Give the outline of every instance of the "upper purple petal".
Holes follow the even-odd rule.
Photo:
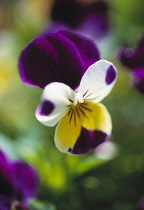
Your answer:
[[[19,61],[19,70],[20,76],[23,82],[27,84],[37,86],[43,88],[48,84],[55,81],[64,83],[68,85],[74,89],[78,86],[82,76],[90,65],[99,60],[99,54],[97,48],[93,42],[93,41],[81,35],[78,35],[71,32],[65,31],[60,31],[56,33],[46,33],[36,38],[27,45],[23,50],[20,56]]]
[[[77,50],[78,50],[82,60],[83,60],[84,70],[85,72],[88,68],[88,67],[100,59],[99,51],[98,50],[96,46],[92,40],[81,35],[77,33],[77,34],[69,32],[70,31],[61,31],[61,33],[67,37],[74,43],[77,48]]]
[[[107,134],[103,132],[98,130],[92,131],[85,129],[87,128],[82,128],[81,134],[78,139],[72,151],[69,151],[73,154],[84,154],[86,153],[90,150],[95,148],[100,144],[104,142],[108,137],[108,135]]]
[[[22,161],[15,161],[13,164],[13,170],[15,185],[15,198],[23,203],[26,203],[27,201],[35,196],[38,187],[39,181],[38,176],[36,172],[31,166],[26,163]]]
[[[119,51],[118,55],[120,60],[127,68],[132,69],[144,66],[144,35],[138,42],[136,48],[134,50],[129,48],[121,48]]]
[[[133,70],[132,72],[131,70],[132,84],[140,93],[144,94],[144,66],[139,68]]]

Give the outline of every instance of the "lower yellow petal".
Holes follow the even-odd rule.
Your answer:
[[[97,103],[90,102],[86,102],[86,106],[87,110],[85,108],[85,113],[86,117],[83,118],[83,127],[84,127],[89,130],[99,130],[104,132],[108,134],[110,134],[112,129],[112,124],[110,115],[108,111],[105,106],[99,103],[95,104]]]
[[[80,103],[75,106],[71,106],[66,114],[61,120],[57,126],[55,134],[55,142],[56,146],[61,152],[75,154],[82,154],[88,151],[93,148],[94,148],[101,143],[110,135],[112,127],[111,118],[105,106],[101,104],[97,104],[92,102],[83,102],[85,103]]]
[[[76,113],[76,110],[74,109],[70,112],[72,113],[67,112],[66,114],[60,121],[56,128],[55,134],[55,138],[54,138],[56,146],[60,151],[66,153],[70,153],[72,150],[81,132],[82,124],[81,125],[81,120]]]

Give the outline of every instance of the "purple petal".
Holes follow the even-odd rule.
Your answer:
[[[144,94],[144,67],[140,67],[142,68],[138,68],[132,71],[131,74],[132,80],[132,84],[140,93]]]
[[[133,50],[129,48],[121,48],[118,53],[118,56],[122,64],[123,64],[128,68],[132,69],[144,66],[144,37],[142,37],[139,41],[135,49]]]
[[[100,144],[104,142],[108,137],[108,135],[107,134],[103,132],[98,130],[92,131],[88,130],[84,128],[82,128],[82,130],[81,134],[78,139],[72,151],[69,151],[73,154],[84,154],[88,152],[90,150],[95,148]]]
[[[100,57],[98,49],[97,49],[95,44],[94,43],[91,39],[87,38],[86,37],[79,34],[75,34],[68,31],[62,31],[61,33],[67,37],[74,43],[78,50],[80,54],[83,61],[84,66],[84,70],[86,71],[90,65],[91,65],[100,59]]]
[[[33,198],[35,195],[38,187],[39,181],[38,176],[36,172],[31,166],[26,163],[21,161],[18,161],[13,163],[13,173],[15,176],[15,198],[17,198],[20,202],[25,203],[31,198]]]
[[[85,16],[79,27],[79,31],[80,31],[85,34],[86,34],[95,39],[96,38],[102,38],[107,32],[109,28],[109,8],[107,3],[102,1],[99,1],[91,3],[89,5],[85,7]]]
[[[104,1],[100,1],[102,0],[90,3],[89,4],[85,6],[85,11],[86,15],[90,15],[93,14],[101,16],[105,19],[105,17],[106,19],[109,12],[109,5]]]
[[[6,158],[6,157],[2,151],[0,149],[0,194],[4,196],[4,195],[7,196],[12,196],[13,192],[13,177],[12,177],[13,175],[12,174],[11,165]]]
[[[68,85],[74,89],[78,86],[82,76],[87,69],[87,67],[99,59],[99,54],[97,49],[95,45],[92,41],[87,38],[83,36],[77,35],[73,33],[65,31],[60,31],[56,33],[47,33],[40,36],[36,38],[27,45],[22,52],[20,56],[19,63],[19,70],[20,76],[23,82],[27,84],[37,86],[43,88],[48,84],[55,81],[64,83]]]
[[[109,14],[108,16],[109,8],[105,1],[89,2],[80,2],[73,0],[66,0],[68,1],[62,0],[55,0],[52,10],[51,16],[54,21],[65,24],[71,28],[88,35],[94,38],[97,38],[104,35],[107,31],[109,27]]]
[[[62,22],[63,23],[71,27],[75,27],[79,25],[79,24],[82,20],[84,15],[83,7],[82,4],[81,4],[74,0],[55,0],[51,13],[51,16],[54,21]]]

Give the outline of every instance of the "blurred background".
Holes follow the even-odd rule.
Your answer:
[[[18,58],[21,51],[33,38],[46,31],[58,30],[60,28],[65,28],[70,30],[79,31],[78,27],[71,26],[68,21],[63,21],[60,15],[55,16],[54,7],[57,1],[55,0],[0,0],[0,149],[4,150],[12,159],[19,158],[24,159],[35,167],[40,177],[41,184],[36,199],[30,202],[30,209],[35,210],[96,210],[129,210],[144,209],[141,205],[144,198],[144,96],[132,87],[129,72],[119,61],[117,57],[117,52],[121,46],[133,48],[136,44],[137,39],[141,36],[144,31],[144,0],[108,0],[105,2],[107,10],[107,24],[103,33],[98,36],[92,36],[99,48],[102,59],[106,59],[114,63],[118,70],[119,76],[116,85],[111,93],[103,102],[108,109],[112,117],[113,125],[113,131],[110,140],[111,144],[106,146],[100,151],[92,151],[85,155],[75,156],[60,153],[55,147],[53,139],[55,128],[49,128],[42,125],[36,120],[34,113],[40,99],[42,92],[40,88],[24,85],[20,80],[17,67]],[[77,5],[84,5],[96,1],[84,0],[77,0]],[[81,16],[81,7],[79,7],[78,16]],[[62,0],[60,5],[64,7],[64,0]],[[73,18],[77,15],[74,9]],[[53,27],[58,22],[59,27]],[[67,20],[67,16],[63,17]],[[89,35],[87,30],[87,37]]]

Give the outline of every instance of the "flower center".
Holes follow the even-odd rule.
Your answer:
[[[84,103],[84,98],[81,98],[76,92],[76,96],[77,102],[82,103]]]
[[[84,102],[84,98],[81,98],[77,93],[76,91],[75,93],[75,98],[73,100],[69,99],[70,102],[75,106],[77,106],[78,103],[83,103]]]
[[[82,119],[83,117],[87,117],[87,112],[91,112],[92,110],[87,107],[88,103],[84,102],[82,103],[78,101],[77,102],[76,106],[73,102],[70,106],[69,104],[69,109],[67,113],[67,114],[69,117],[69,124],[72,122],[74,122],[75,127],[76,125],[76,123],[78,119]]]

